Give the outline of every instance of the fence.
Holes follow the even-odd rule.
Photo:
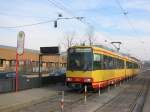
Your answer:
[[[50,84],[61,83],[65,83],[65,77],[63,76],[58,77],[52,76],[48,76],[46,77],[42,77],[41,79],[38,77],[31,78],[23,77],[19,77],[19,90],[23,90],[27,89],[36,88],[43,86],[46,86]],[[4,79],[0,79],[0,93],[11,92],[15,91],[15,78],[7,78],[9,79],[2,78]]]

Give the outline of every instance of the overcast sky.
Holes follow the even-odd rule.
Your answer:
[[[26,33],[25,46],[26,48],[35,49],[39,49],[40,46],[48,46],[61,45],[61,48],[64,49],[62,43],[64,41],[64,37],[66,33],[70,33],[75,32],[75,41],[78,42],[84,41],[87,37],[86,38],[86,33],[91,25],[94,30],[94,35],[96,38],[96,43],[100,43],[109,46],[111,41],[122,41],[121,50],[123,52],[129,53],[132,55],[144,60],[150,60],[150,54],[149,50],[150,48],[150,24],[149,20],[150,20],[150,0],[1,0],[0,7],[0,45],[16,46],[16,40],[18,31],[22,30]],[[54,28],[53,22],[46,23],[28,27],[10,28],[3,28],[6,27],[11,27],[15,26],[32,24],[40,22],[49,21],[53,21],[58,17],[58,13],[60,13],[65,17],[84,17],[83,23],[76,19],[64,20],[58,20],[58,28]]]

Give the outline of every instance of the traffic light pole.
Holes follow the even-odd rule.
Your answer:
[[[58,24],[57,26],[58,20],[60,20],[64,19],[62,20],[67,19],[76,19],[81,20],[85,17],[75,17],[65,18],[61,16],[63,15],[59,16],[59,18],[57,18],[54,22],[54,28],[57,28]]]

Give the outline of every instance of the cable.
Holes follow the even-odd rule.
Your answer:
[[[116,0],[116,1],[123,13],[123,14],[125,17],[128,23],[132,29],[135,34],[137,34],[137,32],[134,27],[134,26],[127,15],[127,13],[123,8],[120,3],[119,0]],[[56,6],[57,5],[57,8],[61,9],[66,12],[72,15],[72,12],[68,11],[68,9],[64,6],[66,5],[62,5],[59,1],[59,3],[57,2],[56,4],[56,1],[54,0],[47,0]],[[86,22],[87,25],[90,26],[92,26],[90,24]],[[128,51],[130,50],[126,48],[127,52]],[[61,4],[61,7],[60,5],[58,6],[57,4]],[[85,21],[81,21],[83,23],[84,22],[85,25]],[[107,37],[108,37],[108,36],[107,35]],[[109,43],[110,43],[110,42],[109,41]],[[145,49],[145,48],[144,47],[144,49]]]
[[[60,8],[64,11],[71,15],[73,15],[73,12],[69,10],[68,11],[68,7],[66,7],[64,3],[62,4],[63,3],[59,1],[59,2],[55,0],[47,0],[53,2],[54,5],[55,3],[58,7],[56,8]],[[60,5],[57,5],[58,4]]]
[[[125,10],[124,9],[120,3],[119,0],[115,0],[119,7],[123,13],[124,16],[131,28],[134,32],[136,35],[137,33],[133,25],[128,16],[127,17],[128,12]]]
[[[122,11],[125,18],[132,29],[136,35],[138,34],[137,31],[136,31],[134,26],[127,15],[129,13],[127,12],[126,12],[120,3],[119,0],[115,0],[121,10]],[[147,53],[148,54],[146,49],[143,45],[143,48],[145,50],[143,50],[148,57]],[[142,40],[140,40],[140,42],[142,45],[144,44]]]
[[[77,17],[75,15],[74,16],[72,11],[68,10],[68,8],[66,8],[66,6],[62,5],[60,2],[58,3],[57,1],[54,0],[47,0],[50,3],[59,9],[61,9],[63,11],[73,16],[74,18]],[[76,18],[76,19],[82,23],[88,26],[89,27],[93,26],[88,23],[84,21],[82,21],[82,19]],[[56,2],[57,2],[57,3]],[[58,5],[59,4],[59,5]]]
[[[49,17],[39,17],[35,16],[37,17],[32,16],[22,15],[15,14],[11,14],[0,12],[0,15],[5,16],[16,16],[29,18],[45,18],[49,19]]]
[[[56,21],[56,20],[67,19],[77,19],[79,17],[72,17],[66,18],[68,17],[64,18],[58,18],[54,20],[45,21],[36,23],[23,25],[13,26],[0,26],[1,30],[2,28],[5,29],[13,28],[26,27],[33,26],[37,25],[44,24]]]
[[[73,12],[69,10],[71,8],[69,7],[70,8],[66,7],[66,6],[63,2],[54,0],[52,0],[60,4],[69,14],[73,16]],[[78,19],[77,17],[77,21],[78,20],[84,24],[89,26],[87,27],[93,27],[91,24],[84,19]],[[86,18],[85,16],[84,18]],[[90,19],[90,21],[91,21],[91,20]]]
[[[33,26],[37,25],[44,24],[52,22],[54,22],[54,20],[48,20],[50,21],[45,21],[36,23],[23,25],[13,26],[0,26],[1,29],[8,29],[13,28],[26,27]]]

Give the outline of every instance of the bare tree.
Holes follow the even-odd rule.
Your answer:
[[[66,49],[67,49],[72,46],[75,45],[75,37],[76,33],[74,32],[70,32],[72,33],[66,33],[63,39],[63,42],[62,43],[65,48]]]
[[[89,27],[86,33],[87,39],[89,40],[87,40],[89,45],[93,45],[95,43],[96,39],[94,35],[94,29],[91,25],[91,27]]]
[[[86,40],[80,40],[79,46],[80,45],[85,45],[86,44]]]

